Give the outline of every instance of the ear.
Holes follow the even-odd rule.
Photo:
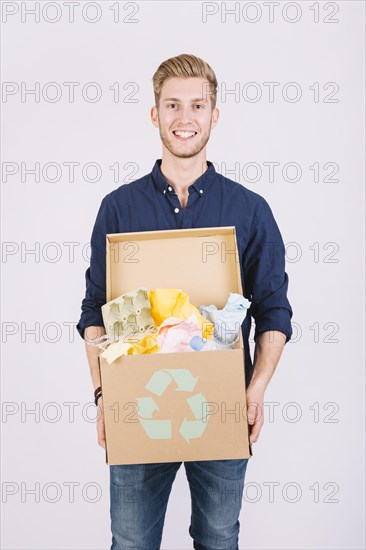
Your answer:
[[[211,129],[215,127],[218,122],[220,114],[219,108],[215,107],[212,112],[211,119]]]
[[[150,111],[150,114],[153,125],[157,128],[159,127],[159,121],[158,110],[156,106],[153,106]]]

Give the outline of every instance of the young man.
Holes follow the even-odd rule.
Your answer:
[[[206,145],[219,117],[216,101],[217,80],[212,69],[205,61],[192,55],[183,54],[163,62],[153,76],[155,105],[151,110],[152,123],[159,129],[162,145],[162,159],[156,160],[151,173],[127,185],[121,186],[104,197],[100,207],[91,237],[92,253],[90,267],[86,272],[86,294],[82,304],[82,313],[77,329],[84,339],[94,387],[100,386],[97,358],[100,350],[86,342],[104,334],[101,306],[106,302],[105,235],[111,233],[219,226],[235,226],[236,230],[244,296],[252,302],[242,327],[245,355],[248,419],[251,426],[250,442],[256,442],[263,424],[264,393],[279,361],[285,343],[290,340],[292,310],[287,297],[288,277],[285,271],[285,251],[281,235],[268,203],[260,195],[217,173],[212,163],[206,159]],[[166,509],[173,481],[181,463],[169,463],[110,466],[112,549],[156,550],[160,548]],[[184,462],[192,498],[192,512],[189,532],[197,550],[238,550],[239,516],[248,459]],[[98,443],[105,448],[105,437],[101,398],[99,398]],[[252,316],[255,320],[255,347],[253,364],[250,356],[248,340]]]

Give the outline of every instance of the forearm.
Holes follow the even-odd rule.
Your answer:
[[[251,381],[251,386],[257,386],[265,390],[269,383],[274,373],[282,353],[286,340],[286,335],[279,331],[266,331],[259,335],[256,341],[253,364],[253,375]]]
[[[260,431],[264,421],[264,393],[273,375],[282,353],[286,340],[286,335],[279,331],[267,331],[260,334],[256,340],[253,365],[253,374],[249,385],[246,392],[247,402],[247,409],[250,438],[251,443],[255,443],[259,436]]]
[[[86,352],[90,370],[94,390],[101,385],[100,375],[99,368],[98,357],[103,350],[94,345],[88,344],[88,339],[94,339],[104,335],[105,331],[104,327],[91,326],[86,328],[84,333],[85,343]]]

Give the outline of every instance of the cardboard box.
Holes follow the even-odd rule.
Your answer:
[[[235,349],[122,356],[109,365],[105,359],[99,357],[106,435],[106,461],[109,465],[248,458],[252,456],[246,411],[244,357],[242,330]],[[155,288],[180,288],[189,295],[190,302],[196,306],[214,304],[220,309],[224,307],[231,292],[242,294],[242,289],[235,231],[235,227],[214,227],[206,228],[113,234],[106,235],[107,302],[138,287]]]

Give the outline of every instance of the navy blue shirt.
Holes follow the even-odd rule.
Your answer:
[[[90,266],[86,271],[86,293],[81,305],[82,312],[77,328],[80,335],[84,339],[84,329],[89,326],[103,326],[101,307],[106,301],[106,234],[145,231],[224,226],[235,226],[240,263],[243,295],[252,302],[242,326],[246,372],[246,385],[250,381],[253,371],[248,342],[252,316],[255,321],[254,341],[264,331],[278,330],[286,335],[286,343],[290,340],[292,333],[291,323],[292,309],[287,297],[289,279],[285,269],[285,250],[281,234],[269,205],[263,197],[240,184],[217,173],[212,162],[207,161],[208,168],[188,189],[188,200],[186,208],[182,209],[178,196],[162,174],[160,167],[162,160],[158,159],[150,173],[128,184],[122,185],[105,196],[102,200],[91,236],[91,257]]]

